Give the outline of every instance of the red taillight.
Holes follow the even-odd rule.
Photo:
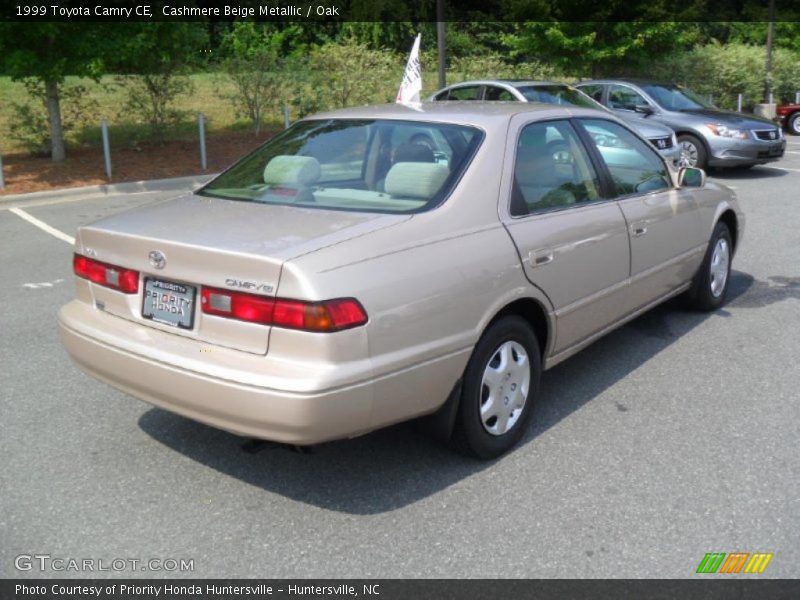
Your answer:
[[[306,302],[294,300],[268,298],[253,294],[203,287],[201,297],[202,311],[207,314],[287,328],[318,332],[332,332],[362,325],[367,322],[367,316],[363,308],[357,300],[349,298],[338,299],[320,302]]]
[[[138,292],[139,282],[139,272],[94,260],[81,255],[74,254],[73,265],[75,274],[100,285],[121,291],[128,294],[134,294]]]

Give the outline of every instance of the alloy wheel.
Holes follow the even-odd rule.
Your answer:
[[[681,162],[683,166],[696,167],[698,160],[698,150],[694,143],[684,139],[681,143]]]

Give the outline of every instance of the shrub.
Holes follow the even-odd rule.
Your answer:
[[[487,54],[489,55],[457,57],[453,60],[448,70],[448,83],[456,83],[460,81],[472,79],[515,79],[548,80],[556,77],[556,70],[553,66],[537,62],[511,63],[507,61],[499,54]]]
[[[397,92],[405,63],[396,55],[387,51],[370,49],[352,40],[336,43],[328,43],[314,49],[306,60],[293,63],[290,85],[292,92],[292,103],[300,116],[321,110],[393,101]]]
[[[127,99],[122,114],[132,114],[135,119],[148,125],[154,138],[164,141],[167,129],[176,125],[185,117],[186,113],[175,108],[175,101],[180,95],[191,93],[194,89],[191,80],[186,76],[167,71],[168,72],[137,75],[126,75],[118,77],[117,81],[127,89]]]

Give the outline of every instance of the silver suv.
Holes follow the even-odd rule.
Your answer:
[[[750,115],[719,109],[690,91],[676,84],[628,79],[606,79],[581,82],[576,87],[624,118],[637,114],[644,115],[648,121],[668,126],[676,132],[686,164],[702,168],[711,167],[747,167],[779,160],[784,154],[786,144],[781,128],[771,121]]]

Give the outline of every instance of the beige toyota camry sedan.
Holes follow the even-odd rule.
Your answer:
[[[410,107],[398,105],[358,108],[316,115],[296,123],[195,192],[122,213],[78,229],[75,251],[76,298],[59,310],[60,337],[75,363],[92,376],[156,406],[240,435],[299,445],[351,437],[424,415],[433,429],[464,451],[481,458],[497,457],[519,441],[534,414],[541,374],[606,333],[670,297],[683,294],[700,310],[713,310],[724,304],[733,254],[741,239],[744,220],[731,190],[709,182],[698,168],[672,172],[652,146],[614,116],[585,109],[515,103],[442,103]]]

